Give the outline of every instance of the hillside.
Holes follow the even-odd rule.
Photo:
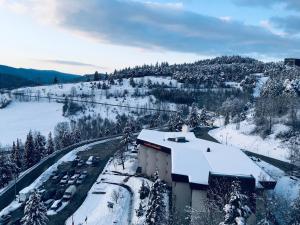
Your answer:
[[[34,69],[16,68],[3,65],[0,65],[0,78],[1,82],[0,84],[0,88],[15,88],[23,86],[29,86],[45,84],[49,84],[53,83],[55,78],[56,78],[58,82],[62,83],[71,82],[82,80],[81,76],[73,74],[64,73],[52,70],[38,70]]]
[[[37,84],[33,81],[20,77],[9,74],[4,73],[0,73],[0,89],[5,88],[9,89],[10,88],[16,88],[26,86],[33,86]]]

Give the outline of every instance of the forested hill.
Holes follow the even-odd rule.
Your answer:
[[[148,65],[138,66],[131,68],[127,68],[117,71],[112,74],[113,76],[127,78],[131,77],[154,76],[171,76],[175,79],[181,82],[205,86],[206,87],[211,87],[215,86],[220,87],[224,86],[226,82],[240,82],[247,78],[250,75],[256,73],[262,73],[271,66],[273,66],[273,63],[264,63],[253,58],[237,56],[223,56],[211,59],[201,60],[194,63],[189,63],[169,65],[168,63],[164,63],[153,65]]]
[[[71,82],[81,80],[82,78],[81,76],[73,74],[62,73],[57,71],[47,70],[26,69],[22,68],[16,68],[3,65],[0,65],[0,88],[15,88],[23,86],[28,86],[45,84],[49,84],[53,83],[55,79],[59,82],[65,83],[66,82]]]

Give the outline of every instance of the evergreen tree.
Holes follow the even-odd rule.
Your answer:
[[[26,168],[28,168],[32,167],[35,163],[34,146],[34,142],[32,132],[30,131],[27,136],[25,144],[24,153],[24,163]]]
[[[170,116],[170,118],[168,122],[168,126],[170,131],[181,131],[182,129],[183,123],[184,125],[184,120],[182,119],[181,114],[180,112],[178,112],[174,113],[174,114]]]
[[[132,128],[131,124],[127,123],[123,130],[122,135],[122,137],[120,142],[124,147],[125,145],[126,151],[128,151],[129,143],[130,145],[133,141],[133,135]]]
[[[100,76],[97,70],[94,74],[94,81],[99,81],[100,80]]]
[[[41,197],[36,191],[34,192],[33,192],[26,203],[24,210],[24,216],[22,219],[22,224],[25,225],[46,225],[48,221],[47,214],[47,209],[44,204],[42,200],[41,202]]]
[[[299,196],[295,199],[292,205],[291,221],[291,225],[299,225],[300,223],[300,190],[298,195]]]
[[[157,170],[154,175],[154,182],[152,186],[150,191],[150,195],[146,212],[146,217],[145,224],[148,225],[163,225],[167,224],[166,211],[166,206],[164,200],[164,193],[166,192],[165,185],[159,178]]]
[[[16,174],[17,173],[16,166],[10,159],[9,157],[2,152],[0,152],[0,188],[1,188],[8,184],[9,181],[13,179],[14,174]]]
[[[209,122],[209,118],[206,108],[204,108],[206,107],[202,108],[199,118],[200,122],[203,126],[207,126],[209,125],[208,120]]]
[[[20,172],[22,168],[22,164],[20,148],[20,144],[18,139],[17,138],[17,143],[16,145],[14,141],[13,144],[11,155],[11,159],[12,161],[16,166],[17,173],[19,173]]]
[[[47,151],[46,149],[47,155],[49,155],[53,153],[55,149],[54,148],[54,144],[52,136],[52,135],[51,131],[48,136],[47,145]]]
[[[14,161],[14,159],[16,151],[16,145],[14,140],[13,143],[11,151],[11,160]]]
[[[191,110],[188,117],[188,125],[193,128],[199,126],[200,120],[199,114],[198,113],[198,109],[195,103],[193,103],[192,106]]]
[[[142,200],[149,196],[150,189],[149,188],[148,183],[146,186],[146,183],[143,179],[142,184],[142,185],[139,191],[140,197],[141,201]]]
[[[241,193],[241,188],[239,183],[237,182],[233,182],[232,185],[232,190],[231,190],[229,203],[225,205],[224,209],[223,209],[225,213],[224,222],[220,223],[220,225],[246,225],[248,217],[251,215],[251,210],[248,206],[248,197],[244,194]]]
[[[145,211],[143,207],[142,202],[140,202],[139,207],[136,211],[136,215],[138,218],[143,216]]]
[[[128,152],[129,144],[131,144],[133,141],[132,132],[132,128],[131,124],[127,123],[123,130],[122,137],[120,141],[121,147],[116,156],[117,156],[117,159],[120,160],[121,163],[124,171],[125,167],[126,153]]]
[[[46,146],[46,138],[39,132],[38,131],[35,135],[34,140],[34,157],[35,163],[39,162],[41,159],[47,155],[46,149],[45,144]]]

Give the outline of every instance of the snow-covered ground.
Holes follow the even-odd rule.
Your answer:
[[[10,145],[18,138],[24,142],[29,131],[40,131],[43,135],[47,135],[51,131],[52,133],[55,126],[58,122],[68,121],[87,115],[100,115],[104,118],[114,120],[116,115],[125,113],[129,115],[136,110],[127,108],[128,106],[148,108],[156,108],[155,96],[137,97],[133,95],[136,89],[141,94],[145,94],[150,90],[147,88],[148,80],[153,84],[164,84],[169,85],[171,81],[173,87],[178,87],[180,84],[176,81],[171,79],[171,77],[147,77],[145,78],[134,78],[136,85],[143,82],[143,86],[138,89],[137,85],[134,89],[130,84],[129,79],[123,79],[123,83],[119,84],[116,80],[115,85],[111,85],[109,89],[105,90],[97,88],[98,84],[103,84],[103,81],[93,82],[86,82],[62,85],[58,84],[45,86],[29,87],[13,90],[13,92],[23,92],[27,95],[34,96],[46,97],[50,96],[64,99],[65,96],[73,96],[72,98],[76,100],[97,101],[103,103],[126,106],[123,107],[85,104],[85,111],[73,116],[66,117],[62,116],[62,108],[63,104],[53,100],[49,102],[47,98],[39,98],[39,102],[36,97],[31,97],[29,102],[19,101],[14,99],[10,105],[3,109],[0,109],[0,144],[4,146]],[[164,104],[171,108],[175,108],[175,104]],[[89,97],[92,95],[96,96],[93,98]],[[82,99],[81,96],[87,96]]]
[[[257,98],[258,96],[259,98],[262,88],[267,81],[268,81],[269,77],[263,76],[264,75],[260,75],[257,80],[256,85],[256,86],[253,91],[253,96]]]
[[[54,102],[49,103],[45,101],[41,102],[19,102],[13,101],[13,102],[6,107],[7,108],[0,109],[0,143],[3,145],[12,145],[12,142],[19,138],[24,142],[26,140],[26,136],[30,130],[35,131],[40,131],[44,135],[48,135],[49,132],[53,130],[55,126],[58,122],[67,121],[67,118],[62,116],[62,104]]]
[[[116,160],[112,159],[109,161],[102,173],[94,184],[89,192],[87,197],[84,202],[73,215],[66,222],[67,225],[72,225],[72,219],[75,224],[84,223],[86,217],[89,225],[98,225],[117,224],[121,225],[130,224],[141,225],[144,221],[144,217],[137,217],[135,210],[137,210],[141,201],[138,192],[142,184],[143,180],[151,186],[151,181],[140,177],[133,176],[137,168],[137,161],[136,154],[130,154],[125,163],[125,170],[123,170],[121,165]],[[112,199],[112,193],[115,191],[120,192],[121,196],[120,201],[116,204],[115,202],[112,210],[107,206],[108,202],[114,202]],[[132,195],[130,194],[128,190],[117,185],[116,184],[119,184],[125,185],[131,189]],[[100,191],[106,194],[94,194]],[[142,203],[144,206],[148,203],[143,200]],[[117,183],[115,184],[109,184],[110,183]]]
[[[279,197],[286,199],[291,202],[297,198],[299,196],[300,192],[300,179],[298,178],[289,176],[285,174],[285,172],[278,168],[264,161],[256,159],[255,157],[251,157],[255,162],[256,163],[277,181],[277,183],[274,190],[274,194]]]
[[[53,172],[57,170],[58,166],[65,162],[69,162],[74,160],[75,159],[78,152],[87,150],[94,145],[107,142],[116,139],[118,139],[118,136],[117,138],[113,138],[100,141],[85,145],[77,148],[71,151],[65,155],[59,160],[51,166],[44,172],[32,183],[30,185],[23,189],[19,192],[21,195],[25,195],[29,193],[35,189],[38,189],[44,182],[48,180],[53,173]],[[0,216],[4,215],[9,214],[9,212],[13,211],[20,207],[22,205],[16,200],[14,200],[14,201],[0,212]]]
[[[285,161],[288,161],[289,151],[288,147],[278,139],[276,139],[276,135],[283,131],[287,131],[289,128],[283,125],[277,124],[272,127],[273,133],[264,139],[258,135],[251,134],[254,129],[255,129],[255,125],[250,117],[246,120],[240,123],[240,130],[236,129],[236,124],[229,124],[209,131],[209,134],[220,142],[226,144],[233,146],[256,153],[274,158]]]

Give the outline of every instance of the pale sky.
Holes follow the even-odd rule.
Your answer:
[[[0,64],[18,67],[42,69],[51,69],[78,74],[93,73],[96,69],[100,72],[110,72],[115,69],[138,65],[167,61],[171,63],[191,62],[208,57],[237,54],[255,57],[263,61],[280,60],[285,57],[300,57],[300,0],[294,0],[166,0],[22,0],[0,0]]]

